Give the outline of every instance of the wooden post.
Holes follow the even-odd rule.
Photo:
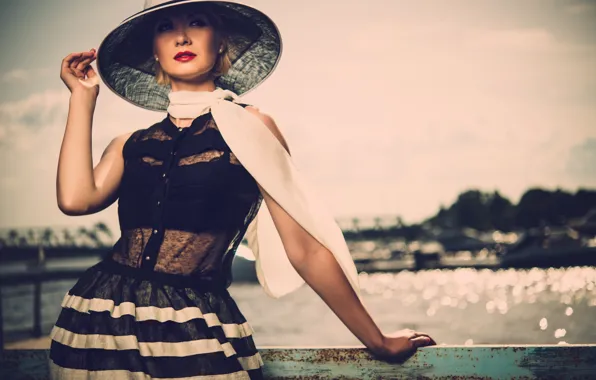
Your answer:
[[[26,274],[20,273],[11,273],[0,275],[0,287],[28,284],[34,284],[33,297],[33,327],[32,332],[35,337],[40,337],[42,334],[42,311],[41,294],[43,282],[53,280],[75,279],[79,278],[85,271],[85,269],[73,268],[59,269],[48,271],[43,268],[36,267]],[[0,347],[3,347],[3,323],[1,303],[2,298],[0,293]],[[0,379],[4,378],[0,375]]]
[[[4,344],[3,325],[2,296],[2,288],[0,285],[0,353],[4,348]]]
[[[37,266],[39,267],[45,265],[45,253],[44,248],[42,244],[41,243],[38,247],[38,255]]]
[[[33,303],[34,311],[34,316],[33,337],[39,337],[42,335],[41,326],[41,292],[42,282],[40,278],[38,277],[34,284],[34,305]]]
[[[38,275],[35,280],[34,285],[34,314],[33,337],[40,337],[42,334],[42,311],[41,296],[43,279],[41,273],[40,269],[45,266],[45,253],[43,245],[39,243],[38,248],[38,256],[37,265],[35,269]]]

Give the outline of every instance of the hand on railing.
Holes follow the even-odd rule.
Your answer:
[[[380,360],[391,361],[399,361],[404,360],[414,354],[419,347],[436,345],[434,339],[427,334],[409,329],[404,329],[388,334],[383,334],[383,345],[377,348],[370,349],[374,356],[378,357]]]

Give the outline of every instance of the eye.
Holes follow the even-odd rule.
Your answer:
[[[169,22],[161,22],[163,23],[158,24],[156,28],[157,33],[158,32],[161,32],[167,29],[167,28],[171,27],[171,23]]]
[[[201,27],[207,26],[208,25],[206,21],[207,20],[205,20],[201,18],[195,18],[197,19],[193,19],[190,23],[190,25],[195,25]]]

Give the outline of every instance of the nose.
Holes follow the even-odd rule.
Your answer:
[[[176,38],[176,46],[180,46],[187,45],[191,42],[189,40],[185,35],[181,35]]]
[[[186,45],[190,44],[190,40],[187,35],[186,32],[185,28],[179,28],[176,37],[176,46]]]

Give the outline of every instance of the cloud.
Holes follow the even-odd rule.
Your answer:
[[[565,12],[575,15],[584,15],[595,11],[596,9],[596,4],[592,1],[588,2],[588,1],[584,2],[581,2],[573,4],[570,4],[564,7]]]
[[[28,73],[26,70],[20,69],[16,69],[5,73],[2,77],[2,82],[8,82],[6,83],[14,82],[23,81],[27,79],[28,77]]]
[[[50,69],[41,68],[32,70],[16,69],[8,72],[0,79],[5,82],[10,82],[5,86],[13,99],[0,102],[0,147],[4,150],[9,150],[17,153],[31,151],[47,143],[47,134],[50,129],[58,130],[60,126],[64,128],[67,115],[70,92],[62,86],[57,89],[47,89],[40,92],[39,88],[47,88],[47,83],[41,76],[48,74]],[[32,89],[39,92],[33,92],[22,98],[14,100],[15,95],[28,92]]]
[[[19,180],[16,176],[11,176],[9,177],[4,177],[0,178],[0,189],[2,189],[2,191],[13,191],[18,189],[20,181]]]
[[[499,191],[514,201],[530,186],[567,186],[571,188],[588,183],[566,178],[565,157],[571,147],[588,136],[596,136],[593,127],[596,117],[588,101],[594,97],[593,55],[596,48],[563,39],[554,31],[539,24],[486,26],[481,23],[448,23],[442,18],[435,23],[397,23],[393,20],[380,20],[342,31],[341,38],[321,32],[317,44],[312,44],[302,37],[289,34],[287,44],[292,46],[271,80],[253,95],[256,105],[266,104],[282,129],[287,130],[294,157],[329,202],[335,212],[343,215],[386,212],[397,213],[412,221],[435,213],[439,203],[450,204],[459,192],[471,187]],[[313,63],[312,56],[321,57]]]
[[[0,209],[4,210],[0,215],[0,225],[12,226],[19,225],[86,224],[91,221],[101,220],[109,224],[111,229],[118,230],[116,205],[97,215],[73,218],[64,215],[57,209],[55,187],[57,163],[65,130],[69,107],[70,92],[66,88],[62,90],[49,90],[33,94],[17,101],[0,103],[0,183]],[[137,108],[123,101],[103,86],[96,104],[92,129],[92,155],[94,166],[98,163],[104,150],[110,141],[117,136],[138,129],[145,128],[163,117],[163,114],[148,111]]]
[[[493,30],[486,31],[471,36],[471,42],[478,47],[489,49],[496,48],[506,48],[518,50],[533,51],[542,51],[555,49],[560,46],[558,42],[550,32],[541,28],[521,28],[519,29]]]
[[[455,7],[451,2],[420,3],[415,7],[402,7],[389,0],[384,13],[374,12],[374,22],[369,21],[368,5],[355,1],[338,10],[332,2],[317,2],[317,13],[309,13],[310,5],[289,13],[278,3],[261,2],[276,12],[287,48],[275,73],[260,88],[243,99],[273,116],[288,141],[296,163],[320,190],[337,215],[396,213],[410,221],[432,215],[440,203],[449,204],[465,188],[497,189],[513,200],[530,186],[572,186],[592,184],[585,177],[593,175],[588,163],[595,162],[588,139],[596,139],[594,103],[596,78],[592,67],[595,47],[581,44],[591,40],[576,38],[588,29],[564,21],[580,19],[563,12],[564,6],[553,8],[482,2]],[[10,175],[34,177],[11,195],[25,206],[40,198],[30,190],[54,187],[56,163],[68,111],[68,92],[34,94],[23,101],[0,105],[0,143],[4,142],[0,154],[5,161],[21,153],[30,158]],[[148,126],[164,115],[138,109],[116,97],[104,86],[100,92],[93,125],[93,156],[96,163],[108,142],[118,134]],[[15,71],[10,77],[16,85],[27,78],[27,73]],[[55,202],[46,189],[44,203]],[[312,20],[313,28],[304,28],[304,19]],[[3,154],[5,146],[17,149]]]
[[[0,82],[12,84],[23,82],[27,82],[39,79],[39,78],[47,75],[51,72],[51,68],[39,68],[37,69],[14,69],[5,73],[0,79]]]
[[[0,147],[27,151],[40,146],[47,146],[48,138],[57,143],[61,142],[55,137],[63,135],[68,116],[70,93],[66,88],[59,90],[49,90],[32,94],[25,98],[15,101],[0,103]],[[128,131],[148,126],[164,115],[143,110],[124,102],[102,85],[93,117],[93,148],[102,149],[115,137]]]
[[[567,169],[569,175],[581,181],[588,181],[592,182],[596,181],[596,138],[588,138],[582,143],[571,148],[567,162]]]
[[[39,132],[51,126],[64,121],[66,117],[68,98],[69,94],[67,90],[58,91],[54,90],[46,90],[46,91],[32,95],[22,100],[7,102],[0,104],[0,145],[5,149],[9,147],[19,150],[30,150],[36,145],[35,143],[39,138]]]

